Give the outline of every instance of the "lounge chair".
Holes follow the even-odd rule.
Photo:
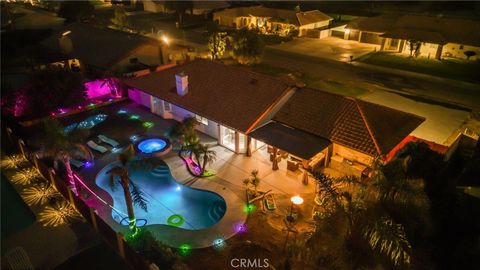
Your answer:
[[[276,209],[276,203],[273,194],[266,194],[265,197],[264,201],[266,206],[268,210],[272,210],[272,211]]]
[[[72,159],[70,159],[70,164],[74,166],[75,168],[79,169],[84,166],[84,163],[78,160]]]
[[[109,150],[105,147],[101,146],[97,144],[93,141],[88,141],[87,144],[88,146],[94,150],[95,150],[103,154],[104,153],[108,151]]]
[[[113,147],[117,147],[119,144],[118,142],[104,135],[98,135],[99,140],[110,145]]]

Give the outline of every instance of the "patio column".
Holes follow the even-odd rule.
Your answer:
[[[240,137],[239,132],[235,131],[235,153],[238,154],[240,153],[240,148],[239,141]]]
[[[252,144],[252,140],[250,136],[246,135],[245,135],[247,138],[246,154],[246,156],[251,157],[252,153],[251,144]]]
[[[277,170],[279,169],[278,165],[278,161],[277,156],[278,148],[274,147],[273,146],[273,151],[272,156],[273,154],[272,166],[272,170],[276,171]]]
[[[303,175],[302,182],[304,185],[308,185],[309,181],[308,168],[308,162],[310,161],[306,160],[303,160],[302,162],[302,166],[304,170],[303,171]]]

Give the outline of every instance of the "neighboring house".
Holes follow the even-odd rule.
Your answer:
[[[345,38],[361,42],[377,44],[381,45],[381,50],[401,53],[410,55],[410,41],[418,41],[420,45],[417,55],[426,57],[439,59],[445,57],[450,57],[466,59],[467,57],[463,52],[472,51],[477,54],[469,59],[473,60],[480,59],[480,21],[427,16],[409,15],[398,16],[390,15],[372,17],[363,17],[352,21],[347,25]],[[414,50],[416,48],[415,43],[411,42]]]
[[[70,67],[75,67],[85,71],[96,73],[97,72],[113,71],[118,72],[129,72],[128,68],[137,66],[141,69],[157,66],[161,64],[162,58],[159,41],[143,36],[127,33],[122,31],[104,28],[98,28],[87,24],[75,23],[66,27],[44,40],[41,44],[48,51],[63,55],[69,60],[67,61],[60,61],[65,63]]]
[[[270,8],[258,6],[252,7],[240,7],[228,9],[214,13],[213,20],[221,26],[238,29],[242,28],[257,29],[265,33],[272,33],[285,36],[298,31],[298,36],[305,36],[318,32],[319,37],[328,36],[328,30],[321,34],[319,32],[328,28],[333,18],[317,10],[305,11],[306,12],[299,11]]]
[[[228,8],[230,6],[227,2],[223,1],[202,1],[198,0],[193,2],[193,8],[190,10],[186,10],[187,13],[191,13],[195,15],[200,15],[209,14],[217,10]],[[176,11],[168,9],[165,3],[167,1],[157,0],[144,0],[143,2],[144,10],[149,12],[158,13],[172,13]]]
[[[130,99],[149,108],[151,112],[165,118],[172,118],[180,121],[189,115],[197,118],[200,123],[199,130],[217,139],[219,144],[237,153],[264,151],[268,148],[276,148],[288,153],[297,160],[301,160],[303,165],[314,169],[326,166],[336,167],[360,175],[372,162],[377,157],[385,157],[415,129],[425,120],[417,116],[378,105],[309,88],[299,88],[291,81],[252,72],[243,68],[230,66],[210,61],[198,59],[194,61],[124,81],[132,88],[128,91]]]
[[[64,18],[57,17],[54,13],[42,10],[18,6],[11,5],[7,6],[1,8],[2,29],[15,30],[57,30],[63,27],[65,22]]]

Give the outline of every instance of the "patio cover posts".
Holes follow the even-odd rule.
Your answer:
[[[271,122],[251,132],[249,135],[256,139],[264,142],[272,146],[272,170],[278,170],[278,159],[276,158],[281,152],[285,153],[285,152],[293,156],[301,159],[302,165],[305,171],[308,166],[309,160],[314,157],[319,153],[323,151],[331,144],[329,140],[322,138],[300,130],[289,127],[278,122]],[[308,174],[305,172],[305,178],[308,178]]]

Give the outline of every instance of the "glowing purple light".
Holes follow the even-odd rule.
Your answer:
[[[93,80],[95,81],[91,81],[84,84],[87,90],[87,93],[88,99],[92,99],[98,97],[108,95],[111,93],[111,90],[108,83],[105,83],[105,80]]]
[[[27,98],[25,95],[21,94],[22,95],[17,96],[15,101],[14,110],[14,116],[17,117],[22,116],[27,105]]]
[[[93,163],[89,161],[88,161],[86,162],[85,163],[85,168],[89,168],[93,166]]]
[[[247,228],[246,224],[245,224],[242,222],[235,224],[235,232],[238,233],[243,233],[247,232]]]

